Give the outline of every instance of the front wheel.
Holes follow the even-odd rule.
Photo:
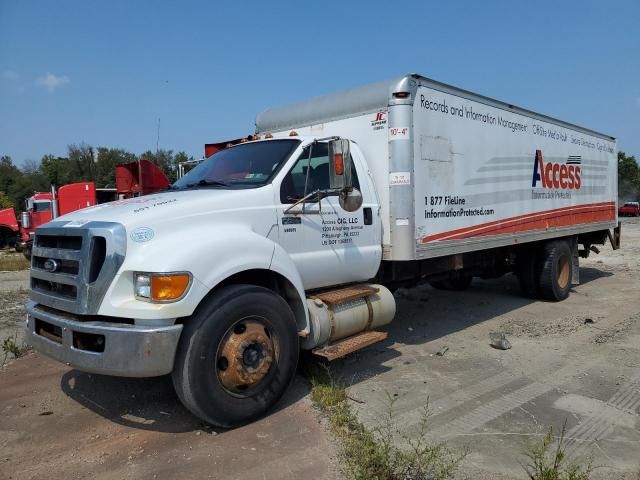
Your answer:
[[[294,377],[299,353],[298,339],[295,318],[289,306],[280,296],[265,288],[248,285],[232,285],[223,288],[204,301],[186,322],[181,336],[172,377],[175,390],[181,401],[192,413],[210,424],[227,428],[250,422],[266,413],[284,393]]]

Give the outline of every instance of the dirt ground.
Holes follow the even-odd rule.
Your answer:
[[[125,379],[82,373],[32,352],[16,360],[9,355],[0,371],[0,479],[103,479],[107,480],[134,479],[297,479],[301,478],[330,480],[339,477],[336,461],[336,449],[326,434],[308,398],[309,385],[299,376],[272,414],[258,422],[233,430],[214,430],[204,425],[181,405],[174,392],[169,377],[146,379]],[[22,344],[25,300],[27,296],[28,272],[0,272],[0,346],[7,337],[18,335],[18,343]],[[0,363],[6,355],[0,349]]]
[[[606,245],[599,254],[582,261],[581,282],[566,301],[559,303],[535,302],[522,297],[514,276],[484,281],[476,279],[467,292],[443,292],[425,286],[407,291],[398,300],[398,316],[388,328],[389,340],[331,364],[334,373],[347,383],[354,409],[366,424],[374,428],[392,399],[396,425],[405,435],[414,435],[425,405],[429,402],[429,439],[470,450],[461,468],[461,477],[477,479],[524,479],[525,447],[538,439],[552,426],[557,433],[565,422],[569,457],[582,463],[590,456],[597,467],[594,478],[608,479],[633,478],[640,469],[640,220],[623,220],[623,249],[614,252]],[[231,431],[214,431],[202,425],[179,404],[167,379],[120,379],[84,374],[32,353],[9,364],[0,373],[0,478],[251,478],[337,478],[336,451],[307,399],[308,385],[299,378],[274,413],[259,422]],[[0,273],[0,340],[14,333],[24,318],[23,304],[28,277],[25,272]],[[513,346],[509,351],[489,347],[489,332],[504,332]]]

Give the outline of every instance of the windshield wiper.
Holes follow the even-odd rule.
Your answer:
[[[191,188],[197,186],[218,186],[229,187],[230,185],[224,182],[216,180],[207,180],[203,179],[195,183],[191,183],[186,185],[186,188]]]

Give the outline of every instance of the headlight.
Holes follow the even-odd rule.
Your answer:
[[[151,285],[150,274],[139,273],[135,275],[134,290],[135,296],[146,299],[150,299],[151,295]]]
[[[134,295],[140,300],[155,302],[171,302],[181,299],[186,293],[191,283],[191,274],[187,272],[178,272],[174,273],[134,273]]]

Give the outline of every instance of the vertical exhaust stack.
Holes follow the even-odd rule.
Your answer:
[[[22,212],[21,213],[21,222],[23,229],[27,229],[31,228],[31,221],[30,212],[28,211],[24,211]]]
[[[52,200],[52,219],[58,218],[59,214],[56,184],[52,184],[51,186]]]

